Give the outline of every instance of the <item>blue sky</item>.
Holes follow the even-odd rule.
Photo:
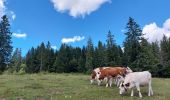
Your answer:
[[[86,45],[88,37],[92,38],[94,45],[97,45],[97,42],[100,40],[105,43],[106,39],[106,33],[110,30],[115,37],[116,43],[122,46],[122,43],[125,37],[124,35],[125,27],[129,17],[133,17],[141,27],[144,33],[147,33],[146,38],[148,37],[150,42],[157,40],[161,40],[162,34],[166,34],[166,36],[170,36],[170,15],[169,11],[170,7],[170,0],[9,0],[3,1],[5,0],[0,0],[3,4],[2,6],[0,3],[0,15],[5,14],[10,16],[11,27],[11,31],[14,32],[12,39],[14,48],[21,48],[24,56],[32,46],[35,47],[41,43],[41,42],[45,42],[50,41],[52,46],[58,49],[62,43],[62,39],[65,39],[67,43],[73,46],[81,46]]]

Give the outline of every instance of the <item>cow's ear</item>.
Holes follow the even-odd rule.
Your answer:
[[[130,83],[125,84],[126,87],[129,87],[130,85]]]
[[[122,81],[121,87],[125,87],[124,86]]]
[[[121,86],[122,87],[124,87],[123,83]]]

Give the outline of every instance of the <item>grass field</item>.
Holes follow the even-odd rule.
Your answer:
[[[91,85],[89,83],[89,78],[91,78],[87,75],[79,74],[33,74],[31,75],[0,75],[0,100],[4,99],[5,100],[170,100],[170,87],[169,82],[170,84],[170,79],[162,79],[154,78],[153,81],[153,85],[152,85],[154,93],[154,96],[150,97],[147,96],[147,88],[142,88],[143,99],[139,98],[137,92],[134,97],[130,97],[130,92],[129,92],[123,96],[119,95],[118,89],[114,84],[112,88],[106,88],[103,83],[103,86]]]

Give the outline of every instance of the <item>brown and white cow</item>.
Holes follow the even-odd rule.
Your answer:
[[[98,72],[97,73],[96,77],[98,81],[98,85],[100,85],[102,81],[106,78],[107,79],[106,84],[107,82],[106,87],[108,87],[108,84],[111,88],[112,84],[112,79],[116,77],[118,75],[124,76],[129,73],[133,71],[129,68],[121,67],[109,67],[107,68],[106,68],[102,70],[101,70]]]
[[[93,81],[98,81],[96,76],[98,72],[99,72],[104,69],[108,68],[110,67],[98,67],[100,68],[96,68],[92,71],[91,76],[91,81],[90,79],[91,83],[92,84],[95,82]]]

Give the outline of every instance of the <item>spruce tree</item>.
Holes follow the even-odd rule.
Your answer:
[[[10,30],[10,25],[8,19],[6,15],[5,15],[1,17],[3,18],[2,19],[0,23],[0,71],[4,71],[9,63],[10,63],[11,56],[12,50],[12,45],[11,45],[12,43],[11,38],[12,32]]]
[[[22,62],[21,49],[16,48],[16,49],[13,54],[12,56],[11,63],[12,61],[11,67],[13,71],[19,72],[21,65]]]
[[[110,30],[107,35],[107,41],[106,39],[107,43],[106,45],[107,47],[106,53],[107,57],[107,66],[115,66],[116,64],[117,55],[116,48],[117,50],[114,38],[114,34],[113,36]]]
[[[148,70],[152,71],[155,67],[158,62],[157,62],[156,58],[155,58],[153,53],[152,50],[150,43],[148,43],[148,41],[146,39],[142,38],[141,43],[140,42],[141,48],[139,54],[136,60],[135,61],[137,67],[134,69],[138,71],[143,71]]]
[[[93,45],[92,40],[93,39],[89,38],[87,43],[86,52],[86,61],[85,66],[87,70],[88,73],[92,71],[94,68],[93,64],[94,58],[93,60],[94,53],[94,49]]]
[[[126,27],[127,32],[125,32],[126,37],[124,43],[124,59],[123,61],[125,62],[123,62],[125,66],[133,65],[135,68],[136,64],[135,61],[137,58],[139,54],[140,50],[140,44],[142,33],[142,31],[139,26],[135,21],[134,19],[130,17]]]

